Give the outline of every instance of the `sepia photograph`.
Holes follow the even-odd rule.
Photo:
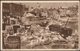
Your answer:
[[[70,1],[4,1],[2,2],[1,3],[1,14],[2,12],[1,19],[1,39],[2,49],[77,49],[79,48],[78,44],[79,46],[79,42],[78,27],[78,21],[79,11],[78,13],[79,6],[78,8],[79,4],[79,1],[72,1],[74,2]]]

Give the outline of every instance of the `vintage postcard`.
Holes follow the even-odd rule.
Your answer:
[[[78,22],[79,14],[78,10],[79,8],[79,1],[1,1],[1,49],[24,49],[22,50],[27,49],[41,49],[39,50],[44,49],[45,51],[45,49],[49,50],[50,49],[54,50],[55,49],[79,49],[79,39],[78,26],[79,20]]]

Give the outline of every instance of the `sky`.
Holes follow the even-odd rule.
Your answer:
[[[52,8],[57,8],[62,6],[63,7],[67,7],[77,5],[79,5],[79,2],[77,1],[12,1],[14,2],[10,1],[7,1],[3,3],[13,3],[25,5],[26,7],[30,6],[28,7],[35,7],[39,5],[43,8],[44,7],[45,8],[49,8],[54,7]],[[40,4],[37,4],[38,3]]]
[[[39,4],[35,3],[22,3],[22,5],[26,5],[24,6],[29,7],[27,6],[32,7],[30,6],[35,7],[39,5],[43,8],[43,7],[46,8],[51,8],[49,7],[57,8],[63,6],[61,7],[66,7],[78,5],[78,3],[74,2],[67,3],[65,2],[54,3],[50,2],[52,3],[48,2],[50,3],[37,3]]]

